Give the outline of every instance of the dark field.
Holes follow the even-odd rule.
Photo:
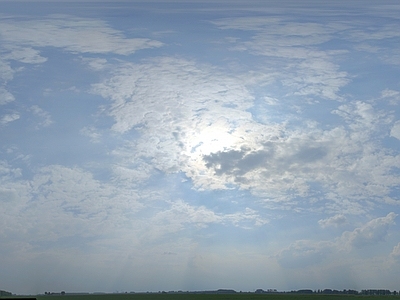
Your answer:
[[[378,300],[382,299],[387,300],[393,300],[395,299],[400,300],[400,296],[373,296],[351,295],[338,295],[298,294],[260,294],[248,293],[226,294],[204,294],[182,293],[171,294],[167,293],[136,293],[134,294],[104,294],[98,295],[94,294],[86,295],[69,295],[33,296],[38,300],[175,300],[173,299],[182,300],[262,300],[307,300],[305,299],[315,300]],[[18,300],[19,297],[0,297],[0,299],[13,299]]]

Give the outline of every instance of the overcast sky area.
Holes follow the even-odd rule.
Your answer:
[[[19,294],[54,292],[109,292],[232,289],[246,291],[271,288],[280,290],[315,289],[356,289],[381,288],[399,291],[400,258],[400,4],[395,1],[259,1],[145,2],[129,1],[108,3],[97,1],[0,2],[0,289]]]

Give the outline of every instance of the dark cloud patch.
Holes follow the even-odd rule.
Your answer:
[[[254,151],[246,147],[243,147],[239,150],[220,151],[203,156],[206,167],[214,169],[216,175],[228,174],[239,177],[258,168],[268,169],[268,166],[279,165],[283,168],[289,168],[291,164],[306,163],[312,163],[324,158],[328,152],[326,148],[322,147],[313,147],[307,146],[301,147],[293,154],[291,149],[280,149],[283,154],[280,154],[278,160],[277,150],[278,146],[270,142],[267,146],[260,150]]]
[[[211,153],[210,155],[203,155],[203,159],[206,163],[206,168],[214,168],[216,175],[221,175],[225,173],[231,174],[237,167],[239,161],[243,159],[246,154],[246,152],[242,150],[239,151],[235,150],[231,150],[225,152],[219,151],[215,153]]]
[[[265,151],[267,150],[252,151],[249,148],[243,147],[239,150],[221,151],[207,155],[202,156],[207,168],[214,168],[216,175],[229,174],[239,176],[246,174],[248,172],[265,165],[269,159],[273,158],[273,150]]]

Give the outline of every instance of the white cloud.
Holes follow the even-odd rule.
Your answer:
[[[199,67],[193,62],[180,59],[166,58],[160,58],[138,65],[125,63],[115,71],[110,79],[100,84],[93,85],[93,92],[112,100],[110,114],[115,120],[112,130],[123,133],[135,128],[142,136],[136,141],[126,144],[126,147],[136,150],[122,151],[135,156],[135,161],[141,157],[149,159],[154,167],[165,172],[176,172],[180,170],[187,172],[194,171],[194,164],[206,171],[198,164],[203,164],[201,155],[210,153],[216,149],[231,148],[233,143],[240,142],[240,137],[232,133],[238,125],[250,119],[252,115],[245,111],[251,107],[253,98],[242,84],[238,78],[227,76],[208,66]]]
[[[400,92],[395,90],[387,89],[386,89],[381,92],[381,97],[384,98],[396,98],[394,99],[399,100],[400,98]]]
[[[10,93],[3,87],[0,87],[0,105],[4,105],[15,100],[15,97]]]
[[[139,198],[133,190],[121,189],[95,180],[91,174],[77,168],[68,168],[54,165],[40,169],[30,181],[20,181],[16,183],[4,180],[3,185],[18,194],[20,199],[20,206],[13,202],[14,208],[2,207],[6,210],[11,209],[7,214],[8,226],[1,230],[10,239],[17,239],[21,238],[28,243],[34,244],[61,239],[69,236],[94,237],[100,234],[105,235],[120,228],[119,222],[127,222],[130,215],[138,211],[142,206],[139,202]],[[24,230],[17,230],[11,229],[17,224],[17,228],[26,226]],[[18,231],[18,236],[13,237],[11,232]]]
[[[92,70],[98,71],[102,70],[106,68],[108,64],[108,62],[106,59],[102,58],[82,58],[82,61],[88,65]]]
[[[326,219],[322,219],[318,221],[318,224],[323,228],[332,226],[337,227],[342,225],[346,223],[347,221],[346,217],[344,215],[340,214],[339,214],[337,215],[336,215]]]
[[[376,110],[371,104],[365,102],[359,101],[354,102],[356,103],[344,104],[338,107],[338,109],[331,112],[340,116],[348,123],[350,128],[355,131],[365,134],[367,140],[370,136],[369,132],[379,130],[381,126],[387,124],[391,122],[391,117],[388,113]]]
[[[390,212],[387,216],[374,219],[370,221],[361,227],[357,228],[350,232],[345,232],[342,234],[341,241],[346,245],[352,247],[361,248],[369,245],[373,245],[378,243],[384,241],[388,233],[389,227],[395,224],[394,220],[398,216],[394,212]]]
[[[37,105],[33,105],[30,109],[34,115],[35,115],[41,119],[41,120],[38,124],[37,122],[36,128],[38,129],[42,127],[46,127],[52,124],[53,122],[49,113],[45,111]]]
[[[121,264],[121,268],[131,265],[134,269],[143,268],[154,274],[165,268],[171,270],[171,263],[175,273],[185,272],[189,258],[193,253],[192,248],[197,243],[194,238],[210,225],[246,227],[264,225],[267,221],[254,210],[247,208],[230,214],[218,213],[202,205],[197,206],[182,200],[170,200],[168,193],[159,189],[157,192],[142,188],[136,192],[130,183],[118,182],[103,182],[95,179],[91,173],[77,167],[69,168],[57,165],[52,165],[36,170],[34,177],[28,181],[21,178],[17,181],[9,175],[12,170],[7,164],[0,164],[1,183],[0,196],[0,235],[6,246],[0,249],[0,257],[6,257],[13,261],[13,265],[24,265],[28,270],[25,260],[35,263],[40,262],[42,256],[53,258],[62,264],[67,263],[72,252],[87,265],[115,269]],[[164,258],[164,252],[176,252],[176,258]],[[48,263],[42,263],[41,268],[48,268]],[[186,237],[188,229],[193,237]]]
[[[150,220],[154,231],[148,233],[148,238],[154,238],[171,233],[175,233],[188,228],[188,225],[193,225],[198,228],[205,228],[212,224],[220,224],[226,226],[233,225],[237,227],[246,228],[256,226],[261,226],[269,222],[254,210],[247,208],[243,211],[236,212],[231,214],[217,213],[203,206],[194,206],[182,200],[178,200],[169,202],[170,207],[159,212]]]
[[[356,228],[352,231],[346,231],[339,237],[329,240],[322,241],[304,240],[298,240],[294,242],[288,247],[280,251],[276,256],[277,261],[282,267],[291,269],[302,268],[308,268],[315,265],[325,266],[339,258],[344,261],[351,260],[354,253],[361,253],[363,249],[368,246],[384,242],[389,233],[390,228],[395,224],[394,220],[398,215],[392,212],[386,216],[373,219],[360,227]],[[342,216],[334,216],[334,217],[324,220],[323,225],[342,223]],[[397,246],[393,249],[392,256],[395,256],[398,250]],[[381,255],[375,253],[371,255]]]
[[[212,211],[203,206],[196,207],[192,206],[182,200],[178,200],[170,203],[170,208],[159,212],[152,218],[152,224],[156,224],[158,225],[156,233],[158,235],[168,233],[176,232],[182,230],[187,227],[184,224],[191,223],[199,227],[204,227],[211,223],[221,223],[222,219],[221,216],[219,216]]]
[[[6,49],[11,52],[5,54],[3,58],[9,60],[16,60],[21,62],[24,63],[34,64],[43,63],[47,61],[47,58],[40,56],[40,51],[39,51],[35,49],[31,48],[16,47],[16,48]]]
[[[393,249],[391,253],[392,256],[396,258],[399,258],[400,260],[400,243],[398,243]]]
[[[352,42],[375,41],[379,41],[387,39],[396,38],[400,37],[400,33],[394,28],[393,28],[392,24],[385,23],[377,26],[372,26],[368,28],[368,30],[359,29],[347,30],[347,36]]]
[[[393,126],[390,132],[390,136],[395,138],[399,140],[400,140],[400,121],[396,121]]]
[[[111,100],[109,114],[116,120],[111,129],[118,133],[136,132],[137,138],[114,150],[113,154],[125,162],[137,162],[124,167],[124,174],[145,180],[156,170],[167,173],[184,172],[198,190],[227,189],[233,186],[248,190],[254,195],[266,199],[265,206],[277,208],[296,209],[297,202],[289,201],[296,197],[311,198],[319,193],[311,188],[313,183],[321,184],[324,199],[331,201],[324,205],[332,213],[346,213],[360,214],[372,208],[373,202],[368,205],[360,204],[366,200],[391,202],[389,195],[391,187],[397,185],[398,178],[390,169],[399,164],[395,155],[386,152],[374,143],[374,138],[392,121],[389,114],[376,110],[372,104],[360,101],[349,104],[342,104],[334,113],[340,116],[348,123],[348,127],[340,126],[323,130],[310,119],[295,127],[289,127],[285,119],[280,123],[272,122],[266,117],[262,124],[257,122],[248,111],[254,103],[254,97],[246,86],[250,82],[240,81],[240,76],[229,75],[209,66],[182,59],[164,57],[144,61],[140,64],[125,63],[117,66],[108,79],[101,83],[92,85],[92,92]],[[277,106],[278,111],[283,107]]]
[[[21,169],[17,168],[14,168],[11,166],[5,161],[0,160],[0,172],[1,176],[0,178],[0,182],[5,183],[9,181],[10,180],[14,180],[20,177],[21,175]],[[5,188],[5,184],[3,187]]]
[[[11,67],[8,62],[1,58],[0,59],[0,79],[5,82],[6,82],[12,79],[14,75],[15,72]]]
[[[9,114],[3,115],[0,119],[0,124],[2,125],[6,125],[8,123],[18,120],[20,117],[20,115],[16,113],[11,113],[13,114]]]
[[[348,73],[339,70],[339,66],[334,63],[335,57],[346,53],[346,51],[325,51],[316,49],[318,45],[331,39],[334,33],[342,30],[346,27],[335,24],[329,24],[323,25],[315,23],[293,22],[284,21],[278,17],[247,17],[243,18],[231,18],[219,20],[212,22],[222,29],[234,29],[254,31],[253,37],[248,41],[239,41],[231,50],[247,51],[252,54],[278,58],[271,60],[263,60],[263,64],[267,68],[273,67],[276,72],[276,80],[280,80],[283,85],[293,89],[288,95],[322,97],[326,99],[341,100],[338,91],[349,82]]]
[[[4,42],[13,45],[24,45],[28,44],[32,47],[54,47],[63,48],[71,52],[84,53],[112,53],[124,55],[132,54],[138,50],[163,46],[160,42],[144,38],[127,38],[120,32],[109,27],[108,24],[100,20],[79,18],[62,15],[53,15],[39,20],[21,21],[15,21],[3,19],[0,24],[0,34]],[[14,59],[18,59],[22,61],[29,61],[42,62],[46,59],[38,56],[39,51],[29,48],[25,48],[22,53],[20,50],[11,54]]]
[[[96,128],[92,127],[85,127],[80,130],[80,132],[81,134],[90,138],[91,142],[95,143],[99,143],[102,135],[98,132]]]

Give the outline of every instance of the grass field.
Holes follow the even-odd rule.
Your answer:
[[[313,300],[374,300],[378,300],[382,299],[387,300],[399,300],[400,296],[373,296],[351,295],[334,295],[312,294],[260,294],[248,293],[226,294],[201,294],[181,293],[177,294],[155,293],[137,293],[133,294],[101,294],[79,295],[69,295],[33,296],[38,300],[176,300],[254,300],[304,300],[308,299]],[[1,300],[11,299],[11,297],[0,297]],[[17,300],[18,296],[12,298]]]

